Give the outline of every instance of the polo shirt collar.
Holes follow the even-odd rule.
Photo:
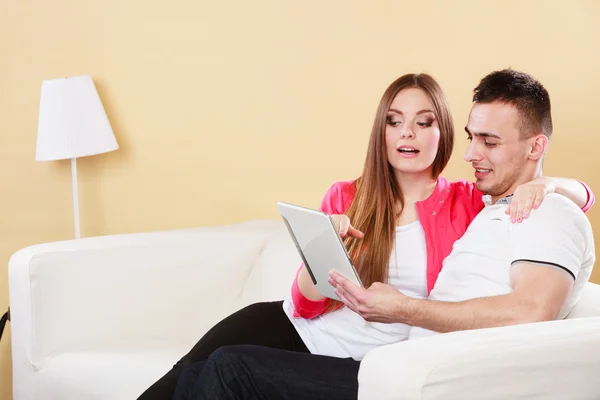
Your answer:
[[[501,198],[496,201],[495,205],[507,204],[507,205],[511,204],[512,198],[512,194],[505,197]],[[483,194],[482,199],[485,205],[488,206],[492,205],[492,196],[490,195],[484,195]]]

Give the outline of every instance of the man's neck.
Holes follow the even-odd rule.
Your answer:
[[[495,204],[499,199],[507,197],[513,195],[516,189],[521,185],[529,182],[537,178],[542,176],[542,172],[541,168],[536,168],[535,173],[527,174],[522,174],[519,178],[507,191],[500,195],[496,196],[492,196],[492,204]]]

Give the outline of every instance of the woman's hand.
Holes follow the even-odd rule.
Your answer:
[[[331,218],[335,226],[341,237],[345,237],[347,236],[357,238],[364,238],[364,233],[358,230],[351,225],[349,217],[345,215],[341,215],[333,214]]]
[[[539,177],[527,183],[518,186],[514,193],[509,207],[506,211],[506,214],[510,214],[512,223],[521,222],[529,216],[532,209],[537,209],[540,205],[547,194],[555,192],[556,187],[552,180],[544,177]]]

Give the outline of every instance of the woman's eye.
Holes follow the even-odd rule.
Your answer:
[[[424,122],[418,122],[417,125],[421,127],[425,127],[424,128],[432,126],[433,122],[434,121],[426,121]]]
[[[471,135],[467,135],[466,139],[470,142],[474,139],[473,138]]]
[[[401,123],[401,121],[395,121],[388,119],[387,122],[388,125],[392,127],[396,127],[400,125]]]

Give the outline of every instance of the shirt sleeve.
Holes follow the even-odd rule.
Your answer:
[[[294,309],[293,316],[301,318],[310,319],[323,314],[330,302],[330,298],[326,298],[316,301],[309,299],[302,294],[298,284],[298,277],[301,270],[304,265],[302,264],[297,272],[291,288],[291,296]]]
[[[575,281],[587,255],[587,249],[591,240],[591,228],[588,220],[583,213],[573,202],[558,194],[549,194],[537,210],[521,223],[509,225],[513,232],[514,245],[513,264],[524,262],[542,265],[562,270]]]
[[[294,279],[291,290],[292,301],[294,308],[294,317],[299,317],[307,319],[313,318],[323,313],[330,303],[330,299],[326,298],[315,301],[311,300],[304,296],[300,290],[298,283],[298,275],[305,264],[301,264]],[[328,214],[342,214],[346,212],[349,201],[351,201],[349,194],[353,187],[351,182],[337,182],[330,187],[321,202],[320,210]]]
[[[587,200],[586,204],[582,207],[582,211],[586,213],[591,209],[595,202],[595,196],[593,192],[589,186],[585,183],[583,181],[579,181],[584,187],[587,193]]]

